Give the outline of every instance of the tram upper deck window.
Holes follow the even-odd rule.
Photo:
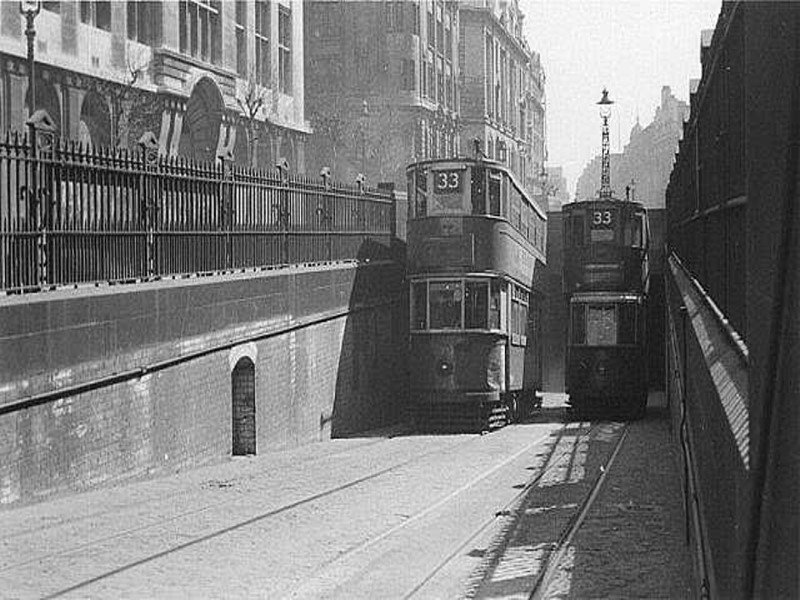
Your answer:
[[[432,193],[429,197],[428,215],[461,215],[466,213],[472,208],[466,209],[464,200],[465,180],[467,172],[465,168],[453,168],[436,170],[432,171],[433,188]]]
[[[502,216],[502,203],[501,199],[502,179],[502,175],[500,171],[490,170],[488,180],[488,214],[496,216]]]
[[[471,170],[471,191],[472,213],[478,215],[486,214],[486,170],[484,167],[474,166]]]
[[[418,218],[427,216],[427,172],[423,170],[415,170],[413,175],[416,189],[414,207],[414,217]]]
[[[617,210],[609,208],[594,209],[590,213],[590,234],[591,242],[613,242],[615,239],[615,232],[617,224]]]
[[[585,221],[583,212],[576,212],[567,219],[565,221],[566,232],[565,233],[565,238],[570,246],[583,246],[585,237]]]
[[[429,285],[429,329],[461,329],[462,281],[432,281]]]

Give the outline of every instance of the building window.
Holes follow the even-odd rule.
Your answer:
[[[220,59],[221,29],[220,10],[222,6],[220,0],[213,1],[207,0],[181,0],[179,7],[180,47],[181,52],[207,62],[218,63]]]
[[[278,41],[279,63],[279,88],[281,92],[288,95],[292,95],[292,16],[291,9],[287,7],[279,6],[279,24]]]
[[[435,95],[435,87],[436,83],[434,75],[434,66],[431,62],[426,64],[427,74],[427,79],[428,85],[426,94],[429,99],[434,99]]]
[[[399,1],[390,1],[385,4],[386,24],[388,32],[401,32],[403,29],[403,2]]]
[[[243,76],[246,74],[247,68],[246,36],[247,2],[244,0],[236,0],[235,13],[236,46],[237,50],[237,73]]]
[[[127,3],[127,37],[132,40],[147,44],[155,44],[160,36],[159,26],[160,20],[160,1],[144,0],[133,1],[129,0]]]
[[[435,18],[432,9],[427,12],[427,31],[428,43],[429,47],[435,49]]]
[[[308,11],[305,15],[310,24],[310,35],[314,38],[334,38],[340,36],[341,9],[337,2],[319,2],[314,5],[314,8]]]
[[[409,59],[403,59],[401,65],[401,90],[415,90],[415,85],[416,75],[415,62]]]
[[[81,22],[106,31],[110,31],[111,27],[111,1],[80,1],[80,18]]]
[[[256,79],[259,84],[266,86],[271,86],[270,77],[271,72],[270,65],[270,46],[269,42],[270,24],[270,2],[267,0],[257,0],[255,6],[255,45],[256,67]]]

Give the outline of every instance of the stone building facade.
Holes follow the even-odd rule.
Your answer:
[[[508,164],[531,194],[543,200],[546,153],[545,126],[545,77],[539,55],[531,50],[522,32],[524,19],[518,0],[462,0],[459,4],[460,34],[459,55],[462,65],[461,90],[461,154],[472,155],[473,140],[480,139],[485,155]]]
[[[661,94],[661,105],[657,107],[653,121],[644,129],[637,121],[631,131],[629,143],[625,147],[622,154],[611,154],[611,186],[618,197],[625,197],[626,187],[630,186],[630,192],[636,200],[651,208],[665,208],[665,192],[684,122],[689,116],[689,106],[684,102],[679,100],[673,95],[669,86],[663,86]],[[587,166],[576,184],[576,198],[583,200],[595,197],[600,186],[600,157],[596,157]]]
[[[161,154],[213,161],[221,153],[232,152],[239,163],[270,168],[285,157],[291,168],[304,171],[306,138],[310,130],[304,116],[303,3],[286,0],[251,0],[222,2],[218,0],[109,1],[41,2],[41,10],[35,19],[36,108],[46,108],[62,137],[97,146],[132,147],[146,130],[157,136]],[[28,77],[26,59],[25,17],[20,14],[18,2],[0,2],[0,130],[23,130],[27,115]]]
[[[452,156],[459,146],[459,101],[458,12],[456,3],[439,0],[363,1],[324,0],[305,2],[306,25],[305,32],[307,114],[314,131],[309,150],[309,170],[329,167],[334,178],[347,181],[364,174],[368,186],[390,181],[405,187],[405,166],[416,159]]]

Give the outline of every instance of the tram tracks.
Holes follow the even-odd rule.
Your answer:
[[[358,557],[421,521],[438,510],[457,500],[459,496],[486,480],[493,474],[542,444],[552,433],[548,432],[494,466],[481,473],[448,495],[410,515],[405,521],[347,550],[325,564],[315,578],[296,589],[287,597],[293,599],[335,596],[336,587],[346,587],[348,578],[352,576],[369,561],[368,556],[358,561]],[[495,538],[508,538],[515,523],[514,516],[533,489],[555,470],[570,453],[570,449],[563,449],[551,455],[549,461],[510,499],[490,513],[467,532],[405,590],[394,590],[394,595],[407,599],[424,596],[427,586],[445,569],[464,554],[465,550],[501,519],[506,519]],[[577,529],[594,501],[627,433],[626,427],[620,436],[601,474],[581,507],[572,525],[561,536],[558,549],[549,555],[556,565],[564,552],[560,548],[568,546],[572,538],[572,531]],[[466,594],[466,598],[481,597],[474,594],[479,590],[480,582],[489,574],[484,571]],[[584,438],[589,439],[601,429],[602,424],[594,423],[580,435]],[[543,571],[536,582],[533,592],[547,582]],[[493,562],[491,558],[481,563],[484,570]],[[501,551],[498,546],[493,551]]]
[[[417,452],[401,461],[395,461],[384,467],[325,489],[317,493],[305,495],[291,502],[283,503],[276,507],[193,538],[178,544],[172,544],[159,552],[151,552],[141,557],[76,583],[63,586],[43,597],[54,598],[76,592],[114,576],[200,544],[237,531],[319,501],[379,478],[436,454],[451,452],[470,442],[474,435],[424,452]],[[147,530],[154,531],[178,521],[196,519],[200,514],[230,505],[230,498],[222,498],[218,501],[206,503],[189,511],[180,511],[165,518],[153,520],[138,526],[125,528],[108,535],[95,537],[83,543],[71,545],[62,549],[0,566],[0,573],[11,571],[36,563],[47,564],[57,558],[72,555],[113,543],[124,538],[146,534]],[[359,449],[374,446],[388,440],[359,444]],[[334,453],[329,458],[343,454]]]
[[[625,423],[606,460],[599,465],[598,474],[579,502],[569,503],[561,507],[574,510],[552,544],[543,544],[548,547],[538,556],[534,553],[528,557],[528,563],[537,563],[523,593],[514,594],[515,597],[525,596],[532,600],[543,600],[551,584],[558,573],[575,537],[595,503],[626,439],[630,430],[630,425]],[[519,526],[515,517],[498,537],[502,538],[489,553],[487,557],[473,575],[463,598],[473,600],[493,596],[485,588],[498,568],[501,557],[507,549],[507,543]],[[547,474],[547,469],[536,477],[511,504],[516,504],[516,512],[522,508],[523,497],[536,487]],[[595,431],[599,425],[595,424],[591,430]],[[551,461],[552,466],[559,461]]]

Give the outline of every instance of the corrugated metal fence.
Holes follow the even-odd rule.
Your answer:
[[[31,132],[31,136],[8,133],[0,143],[0,291],[29,291],[88,282],[119,282],[154,279],[165,276],[221,272],[279,265],[358,259],[387,257],[395,226],[393,194],[358,186],[351,186],[290,174],[287,170],[259,171],[240,168],[224,160],[210,165],[161,156],[144,146],[138,152],[93,150],[73,142],[55,141],[51,135]]]

